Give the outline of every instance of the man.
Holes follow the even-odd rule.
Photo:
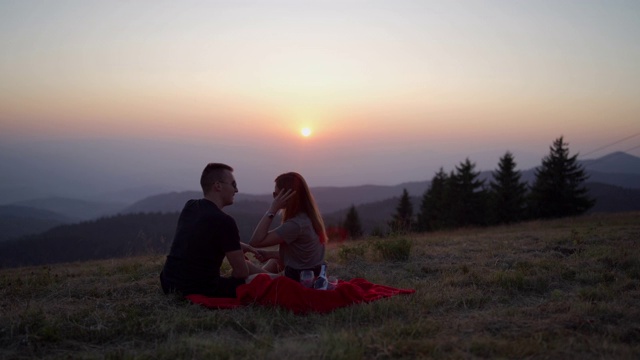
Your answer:
[[[249,246],[241,243],[238,228],[234,219],[222,211],[224,207],[233,204],[234,196],[238,191],[231,167],[220,163],[210,163],[203,170],[200,181],[204,196],[202,199],[187,201],[180,215],[171,249],[160,275],[162,288],[165,293],[178,292],[183,295],[198,294],[215,297],[236,297],[236,288],[245,282],[249,275],[263,270],[245,261],[244,251],[256,251]],[[220,276],[220,268],[225,256],[233,269],[230,278]]]

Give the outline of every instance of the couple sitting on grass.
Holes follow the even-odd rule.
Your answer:
[[[234,219],[221,210],[232,203],[238,190],[231,166],[219,163],[209,163],[203,171],[200,182],[204,195],[202,199],[187,201],[180,215],[171,249],[160,275],[162,288],[165,293],[177,292],[183,295],[200,294],[212,297],[236,297],[236,287],[249,282],[258,274],[265,273],[273,277],[282,274],[299,282],[301,270],[313,270],[317,277],[324,260],[327,237],[323,221],[305,180],[300,174],[293,172],[282,174],[276,178],[272,204],[257,225],[248,244],[240,242],[239,230]],[[221,277],[220,268],[225,256],[232,268],[231,277]],[[270,231],[273,218],[282,209],[282,224]],[[256,265],[245,257],[245,252],[251,252],[262,265]],[[262,249],[278,245],[278,250],[268,250]]]

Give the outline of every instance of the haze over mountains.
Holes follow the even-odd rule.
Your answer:
[[[0,268],[120,257],[150,253],[165,254],[170,246],[179,212],[186,200],[201,197],[201,191],[194,190],[156,194],[130,204],[114,202],[106,203],[84,200],[57,198],[38,199],[0,206]],[[339,226],[350,206],[355,204],[365,233],[385,232],[403,190],[407,188],[417,214],[422,195],[429,185],[428,180],[388,186],[370,185],[343,187],[312,187],[328,227]],[[597,200],[590,212],[640,211],[640,158],[621,153],[615,153],[605,157],[584,163],[591,178],[586,184],[591,196]],[[238,193],[233,205],[224,209],[236,218],[242,240],[248,239],[272,198],[270,194],[255,195]],[[522,171],[523,180],[530,181],[534,179],[534,169]],[[482,172],[481,177],[486,180],[491,179],[491,172]]]
[[[201,190],[159,193],[132,203],[118,202],[103,202],[55,197],[47,197],[16,202],[0,206],[0,241],[6,240],[29,234],[36,234],[60,224],[69,224],[117,214],[149,213],[156,212],[168,213],[180,211],[186,200],[201,197]],[[351,205],[356,205],[363,221],[364,228],[370,230],[393,213],[397,199],[405,188],[412,197],[417,212],[421,195],[428,189],[430,180],[398,184],[393,186],[371,185],[336,187],[314,187],[312,190],[328,223],[337,223]],[[598,201],[592,211],[627,211],[640,209],[640,158],[621,152],[617,152],[597,159],[581,161],[590,176],[587,184],[592,194]],[[234,205],[225,209],[229,214],[254,221],[244,231],[249,232],[261,214],[268,207],[272,194],[251,194],[237,193]],[[523,181],[532,182],[535,177],[535,169],[521,171]],[[492,176],[490,171],[483,171],[480,176],[488,184]],[[453,169],[443,169],[448,172]]]

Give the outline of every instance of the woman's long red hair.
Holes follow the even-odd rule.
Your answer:
[[[319,238],[320,242],[324,245],[328,240],[324,223],[313,196],[310,191],[306,182],[302,176],[295,172],[290,172],[279,175],[275,181],[277,188],[281,190],[292,189],[297,192],[295,196],[288,200],[287,204],[284,210],[282,218],[283,222],[297,215],[298,213],[303,212],[310,218],[314,229]]]

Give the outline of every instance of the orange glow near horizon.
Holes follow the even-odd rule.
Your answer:
[[[125,2],[116,7],[98,2],[83,7],[48,2],[35,14],[30,7],[0,3],[0,14],[22,21],[9,22],[0,36],[8,56],[0,57],[0,137],[29,142],[37,138],[133,138],[251,148],[276,148],[288,156],[336,159],[331,151],[357,149],[403,155],[418,148],[433,152],[446,144],[456,151],[471,153],[485,148],[526,146],[545,150],[554,138],[563,134],[572,143],[588,149],[638,130],[640,73],[636,70],[640,46],[633,36],[640,27],[629,4],[588,4],[578,10],[554,4],[554,17],[543,8],[524,3],[495,3],[506,11],[497,13],[492,6],[460,6],[453,3],[404,5],[374,4],[363,8],[358,2],[312,2],[279,8],[266,2],[249,0],[250,7],[229,2],[208,2],[176,14],[173,5],[146,6],[138,2]],[[609,14],[595,20],[580,11]],[[561,53],[551,38],[570,47]],[[175,26],[157,27],[171,20]]]

